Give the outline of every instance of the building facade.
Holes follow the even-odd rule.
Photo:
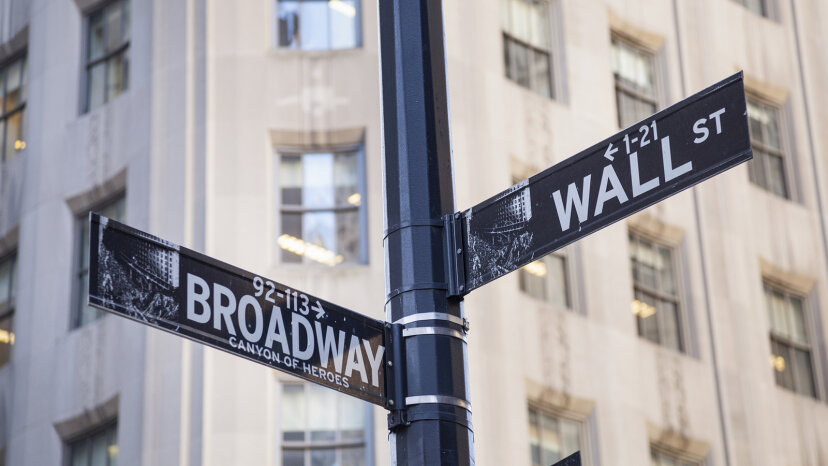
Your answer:
[[[383,465],[389,462],[385,411],[228,355],[86,307],[88,215],[91,210],[378,319],[385,319],[381,134],[376,3],[364,0],[0,0],[0,465]],[[828,293],[828,105],[827,4],[820,0],[453,0],[443,2],[456,202],[462,210],[737,71],[744,70],[754,160],[666,200],[471,293],[465,300],[476,464],[549,464],[577,449],[589,465],[828,465],[828,323],[822,318]]]

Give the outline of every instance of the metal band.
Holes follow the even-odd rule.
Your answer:
[[[400,319],[392,323],[403,325],[413,322],[428,320],[442,320],[451,322],[461,326],[466,327],[467,323],[466,319],[446,313],[432,312],[425,313],[420,313],[407,316]]]
[[[418,290],[441,290],[443,291],[448,290],[448,284],[445,282],[425,282],[423,283],[414,283],[414,284],[396,289],[387,294],[386,299],[386,304],[394,298],[403,293]]]
[[[402,334],[403,337],[426,335],[443,335],[456,338],[466,342],[466,336],[459,331],[452,329],[440,327],[416,327],[414,328],[409,328],[403,329]]]
[[[437,227],[443,227],[444,225],[442,219],[429,219],[425,220],[416,220],[408,221],[393,225],[384,231],[383,239],[386,239],[389,235],[405,228],[422,226]]]
[[[444,404],[456,406],[471,411],[471,403],[466,400],[450,396],[442,395],[420,395],[418,396],[410,396],[405,398],[406,405],[429,404]]]

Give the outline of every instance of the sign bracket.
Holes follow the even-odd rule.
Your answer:
[[[464,220],[461,212],[443,216],[444,226],[445,242],[447,251],[445,253],[447,268],[446,274],[448,278],[448,298],[462,298],[466,293],[465,258],[465,249],[463,245]]]

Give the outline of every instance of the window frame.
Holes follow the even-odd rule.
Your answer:
[[[581,415],[554,407],[542,402],[536,401],[528,401],[526,413],[527,416],[525,425],[529,428],[530,424],[529,419],[529,411],[534,410],[539,416],[543,414],[561,420],[561,419],[572,423],[578,424],[579,442],[579,450],[581,453],[581,460],[584,465],[590,465],[590,438],[589,440],[591,416]],[[531,443],[528,442],[530,436],[527,436],[527,445],[531,448]],[[538,432],[542,432],[540,424],[537,424]],[[531,453],[530,449],[530,464],[532,464]],[[561,460],[567,457],[568,456],[562,456]],[[569,454],[571,456],[574,452]]]
[[[542,302],[554,307],[569,310],[575,310],[573,285],[572,254],[569,247],[565,247],[548,254],[518,269],[518,288],[521,293],[537,301]],[[550,285],[552,281],[552,277],[548,275],[540,278],[544,281],[544,297],[537,297],[525,288],[524,282],[526,274],[532,274],[525,268],[535,262],[542,262],[548,269],[549,265],[546,261],[553,256],[559,258],[563,261],[563,287],[565,295],[563,301],[563,305],[557,303],[552,300]]]
[[[28,96],[28,51],[25,47],[0,63],[0,76],[5,76],[8,70],[18,62],[21,62],[21,101],[15,107],[8,111],[5,111],[5,101],[7,93],[8,83],[7,79],[1,80],[0,93],[0,129],[0,163],[11,159],[26,148],[25,137],[25,130],[26,126],[25,121]],[[16,149],[13,155],[9,156],[6,152],[7,121],[18,112],[20,115],[20,128],[19,132],[23,135],[23,145],[20,149]]]
[[[5,319],[9,319],[9,327],[8,331],[10,335],[10,340],[8,344],[8,361],[0,361],[0,368],[1,368],[11,363],[14,343],[14,326],[17,294],[16,289],[18,271],[17,250],[13,249],[1,255],[0,256],[0,265],[8,261],[11,262],[11,270],[8,294],[8,300],[0,303],[0,320]]]
[[[764,184],[760,184],[755,174],[758,160],[754,153],[754,160],[748,161],[748,179],[751,184],[776,197],[789,201],[796,202],[798,198],[795,181],[792,151],[788,143],[788,112],[784,103],[777,102],[750,91],[746,94],[746,102],[752,102],[756,105],[770,109],[775,113],[776,126],[779,142],[779,148],[774,148],[757,139],[750,132],[750,141],[751,149],[755,146],[758,150],[771,156],[779,157],[782,161],[783,179],[785,186],[785,196],[781,195],[771,190],[767,181],[767,176],[770,171],[767,156],[763,155],[761,159],[762,165],[762,179]],[[750,122],[750,116],[748,112],[748,122]]]
[[[645,94],[638,89],[623,82],[616,74],[615,69],[611,69],[613,78],[615,92],[616,118],[616,123],[619,128],[624,128],[629,127],[642,120],[640,117],[630,125],[622,125],[621,107],[619,104],[619,93],[622,93],[638,101],[653,105],[654,109],[653,113],[658,112],[662,107],[662,84],[663,78],[660,68],[659,50],[646,45],[629,36],[629,35],[619,31],[612,31],[610,35],[610,53],[612,53],[612,48],[616,42],[635,50],[639,53],[647,56],[650,65],[653,78],[653,83],[652,96]]]
[[[89,448],[88,444],[97,436],[106,432],[111,429],[110,435],[114,435],[115,445],[119,446],[118,438],[119,434],[119,428],[118,418],[116,417],[104,421],[64,441],[64,455],[63,466],[72,466],[72,453],[73,447],[81,442],[87,442],[87,448]],[[91,466],[91,457],[87,456],[87,464]],[[91,449],[88,449],[88,455],[91,455]],[[107,457],[107,463],[109,463],[109,457]]]
[[[311,451],[323,449],[334,449],[339,458],[342,449],[353,448],[363,448],[365,465],[370,466],[374,465],[374,451],[373,438],[374,432],[373,409],[371,404],[367,402],[350,398],[342,398],[362,403],[363,425],[363,436],[361,441],[350,440],[318,441],[314,442],[310,439],[309,430],[305,430],[305,440],[300,441],[292,440],[287,442],[284,438],[284,432],[281,425],[282,407],[282,395],[286,386],[295,386],[302,387],[303,393],[303,400],[306,404],[310,402],[308,395],[308,389],[313,383],[277,376],[276,380],[278,387],[277,417],[276,419],[277,425],[275,429],[280,462],[284,455],[284,451],[288,450],[304,452],[304,464],[311,464],[310,457]],[[339,397],[346,397],[348,396],[337,392],[324,391],[327,393]],[[341,430],[337,429],[336,434],[339,438]]]
[[[557,2],[553,0],[520,0],[527,2],[536,1],[545,5],[546,16],[543,21],[546,28],[546,39],[549,47],[545,49],[529,43],[513,35],[503,27],[503,17],[500,25],[502,52],[500,57],[504,57],[501,62],[504,68],[502,75],[507,81],[535,94],[550,100],[560,100],[563,94],[562,75],[559,71],[562,65],[559,55],[559,35],[555,33],[559,26],[555,20],[559,15],[557,9]],[[548,65],[547,76],[548,96],[536,91],[536,72],[533,67],[535,62],[530,56],[529,65],[529,85],[525,86],[510,75],[511,64],[507,64],[506,57],[508,56],[510,42],[528,50],[532,55],[539,54],[546,56]]]
[[[84,274],[88,277],[90,263],[84,269],[82,255],[85,248],[80,242],[83,238],[84,225],[88,223],[88,216],[90,212],[98,212],[114,205],[119,202],[123,202],[123,213],[126,218],[126,206],[127,199],[126,190],[121,190],[86,209],[81,210],[73,216],[74,244],[74,257],[72,271],[72,306],[69,326],[71,330],[79,329],[100,319],[106,312],[96,308],[96,318],[86,323],[81,322],[82,314],[86,303],[81,303],[80,299],[83,294],[81,287],[81,278]]]
[[[369,264],[367,233],[368,223],[367,198],[366,148],[363,140],[357,143],[351,143],[332,145],[306,146],[280,145],[274,146],[275,166],[276,171],[274,176],[277,210],[276,215],[278,219],[275,223],[277,226],[274,241],[284,232],[282,218],[283,214],[303,214],[311,212],[344,212],[356,210],[358,220],[359,242],[358,260],[337,264],[331,268],[338,268],[352,266],[364,266]],[[305,208],[301,206],[286,205],[283,201],[281,181],[282,157],[301,155],[312,153],[328,153],[332,154],[352,152],[356,154],[357,176],[357,187],[360,198],[360,205],[352,207],[341,206]],[[275,262],[283,266],[314,267],[325,265],[304,259],[299,262],[290,262],[283,260],[282,253],[283,249],[275,242]]]
[[[794,349],[808,353],[810,365],[811,388],[813,395],[800,391],[797,380],[797,365],[793,363],[791,357],[787,359],[791,367],[791,375],[793,387],[788,387],[779,383],[777,377],[776,370],[771,362],[775,385],[794,394],[820,400],[821,387],[820,376],[816,359],[819,353],[815,339],[813,322],[811,318],[811,301],[806,293],[802,293],[776,281],[765,276],[762,280],[763,299],[766,309],[766,314],[770,314],[769,304],[767,300],[767,292],[775,292],[782,295],[786,302],[790,302],[792,298],[800,301],[802,308],[804,333],[808,341],[807,345],[775,332],[770,317],[768,323],[768,334],[771,359],[774,355],[774,345],[784,345],[787,351],[786,358]]]
[[[279,4],[283,0],[272,0],[273,10],[272,16],[273,32],[273,48],[281,51],[314,53],[336,52],[361,49],[364,45],[363,36],[363,20],[362,16],[363,10],[362,6],[363,0],[356,0],[356,12],[354,17],[355,41],[355,45],[352,47],[332,48],[329,39],[327,48],[317,49],[306,49],[301,46],[295,47],[280,45],[279,8]],[[295,1],[299,4],[309,2],[322,2],[329,3],[329,0],[288,0]],[[330,18],[328,9],[328,16],[326,16],[326,23],[328,27],[328,34],[330,31]]]
[[[132,30],[131,23],[132,19],[131,0],[107,0],[96,5],[83,13],[84,30],[82,71],[84,79],[81,108],[81,114],[87,114],[97,108],[102,107],[128,91],[130,81],[129,77],[130,71],[129,61],[124,65],[123,84],[118,94],[109,99],[107,94],[109,75],[106,71],[108,61],[119,56],[123,58],[128,53],[132,40]],[[129,24],[129,37],[117,47],[110,51],[104,51],[100,57],[94,59],[90,58],[91,34],[91,20],[94,15],[101,13],[116,3],[121,3],[122,13],[122,29],[125,24]],[[97,106],[92,107],[91,96],[91,68],[104,63],[104,80],[102,85],[104,90],[103,99]],[[127,17],[123,18],[124,5],[126,5]],[[107,36],[106,28],[103,35]]]
[[[684,293],[681,258],[681,248],[679,244],[674,244],[636,229],[628,229],[628,248],[634,236],[638,244],[642,241],[650,243],[654,248],[663,248],[669,250],[671,259],[671,271],[674,284],[675,292],[672,296],[661,290],[652,288],[645,284],[638,283],[632,273],[632,250],[629,251],[630,269],[632,285],[633,301],[637,300],[636,296],[637,292],[653,296],[658,300],[672,302],[676,307],[676,317],[678,345],[678,350],[667,346],[663,342],[664,325],[660,318],[657,323],[659,341],[653,341],[642,334],[641,317],[634,312],[638,337],[658,346],[687,355],[691,355],[690,346],[689,320],[687,314],[687,301]],[[658,311],[650,317],[658,317]]]

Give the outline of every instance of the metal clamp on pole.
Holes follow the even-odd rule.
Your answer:
[[[463,245],[463,218],[460,212],[443,216],[446,251],[445,252],[447,270],[446,274],[448,278],[448,296],[456,298],[461,297],[465,295],[465,251]]]

